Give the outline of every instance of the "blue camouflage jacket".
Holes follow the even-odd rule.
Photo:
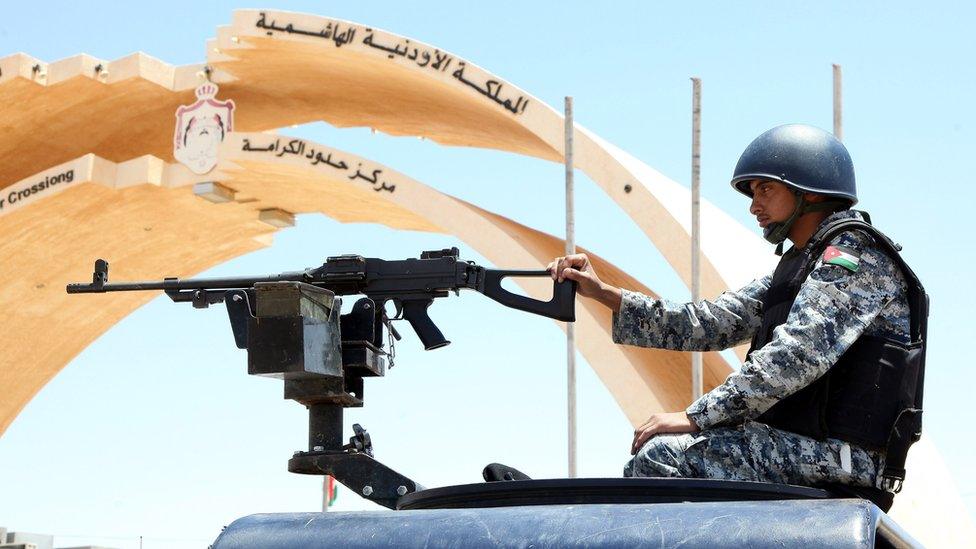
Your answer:
[[[907,342],[909,338],[909,311],[904,278],[897,266],[874,242],[872,237],[856,230],[836,236],[829,244],[851,253],[857,262],[855,269],[819,259],[802,285],[785,323],[775,329],[772,340],[752,352],[748,360],[721,384],[691,404],[685,411],[702,430],[719,425],[732,425],[756,418],[780,400],[811,383],[829,370],[846,350],[863,334],[881,336]],[[735,291],[727,291],[713,301],[703,300],[696,303],[678,303],[624,290],[620,311],[613,315],[613,339],[617,343],[685,351],[711,351],[725,349],[750,340],[761,325],[763,298],[772,278],[768,274]],[[822,224],[843,218],[862,219],[859,212],[847,210],[832,214]]]

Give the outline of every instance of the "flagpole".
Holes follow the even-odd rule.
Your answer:
[[[841,65],[833,63],[833,132],[836,138],[841,141],[843,140],[842,115],[843,111],[842,106],[842,72]]]
[[[574,133],[573,110],[573,98],[568,95],[565,99],[565,141],[564,145],[565,177],[566,238],[565,243],[565,255],[575,254],[574,187],[574,166],[573,155]],[[575,354],[575,323],[566,323],[567,347],[567,402],[568,424],[568,478],[575,478],[577,474],[577,388]]]
[[[692,301],[696,303],[701,298],[700,269],[700,138],[701,116],[701,79],[693,77],[693,117],[692,140],[692,224],[691,231],[692,235],[691,250],[691,287]],[[701,352],[692,352],[692,401],[697,400],[703,394],[703,358]]]

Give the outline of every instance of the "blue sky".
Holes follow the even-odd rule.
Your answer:
[[[966,2],[671,3],[495,2],[489,3],[269,2],[258,7],[286,9],[352,20],[434,44],[477,63],[559,109],[565,95],[575,96],[576,121],[684,185],[690,182],[690,76],[703,78],[702,195],[748,226],[754,226],[743,198],[726,184],[738,155],[753,136],[787,121],[831,126],[831,63],[844,68],[845,141],[855,159],[861,203],[881,228],[906,247],[904,253],[932,295],[925,431],[939,447],[970,509],[976,508],[976,485],[966,467],[973,455],[971,393],[976,373],[969,365],[972,311],[965,281],[976,265],[970,231],[976,193],[969,163],[976,144],[974,8]],[[280,382],[245,376],[245,355],[234,347],[223,309],[199,311],[160,298],[141,308],[82,353],[33,400],[0,440],[0,527],[57,534],[58,545],[98,544],[134,548],[145,535],[145,547],[196,547],[213,539],[222,525],[251,512],[315,510],[320,490],[315,480],[286,473],[286,459],[305,443],[305,409],[281,398]],[[563,335],[551,321],[507,310],[473,293],[437,302],[431,313],[453,345],[427,354],[411,333],[399,344],[397,365],[386,378],[367,383],[367,406],[346,416],[370,429],[379,458],[427,486],[479,481],[481,466],[493,461],[509,462],[536,477],[565,475],[565,384]],[[83,52],[110,60],[140,50],[175,65],[203,61],[205,40],[241,6],[226,2],[8,4],[0,24],[0,56],[20,51],[48,61]],[[495,151],[449,148],[411,138],[394,138],[360,129],[338,130],[320,122],[287,132],[374,159],[436,188],[550,233],[562,234],[562,165]],[[261,274],[320,264],[326,256],[349,253],[390,258],[416,256],[421,250],[459,245],[466,259],[486,261],[450,236],[393,231],[374,225],[343,225],[321,216],[301,216],[296,227],[277,233],[274,246],[219,266],[207,274]],[[578,174],[577,239],[668,297],[684,300],[689,294],[636,227],[591,181]],[[617,476],[627,457],[631,428],[594,374],[581,370],[581,472],[588,476]],[[368,508],[358,497],[342,490],[337,509]]]

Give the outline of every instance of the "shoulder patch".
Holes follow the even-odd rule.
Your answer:
[[[826,248],[822,257],[822,263],[842,266],[853,272],[857,271],[859,267],[860,255],[852,249],[842,246],[831,245]]]

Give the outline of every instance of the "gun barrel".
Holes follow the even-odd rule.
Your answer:
[[[278,274],[253,277],[233,277],[193,278],[189,279],[169,278],[153,281],[140,281],[117,283],[96,283],[88,284],[72,283],[67,285],[66,290],[68,294],[85,293],[101,293],[119,291],[174,290],[209,289],[230,289],[249,288],[256,283],[267,282],[296,281],[305,281],[305,271],[296,271]]]

